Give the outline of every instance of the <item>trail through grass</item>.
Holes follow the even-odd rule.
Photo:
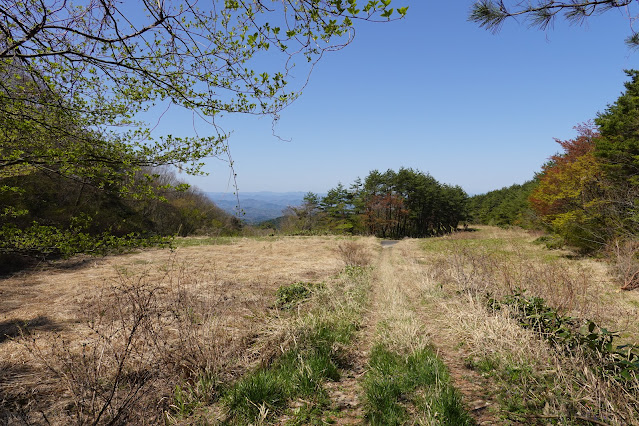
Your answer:
[[[600,368],[587,351],[550,344],[538,325],[522,327],[529,314],[508,301],[515,290],[543,299],[553,317],[595,320],[597,325],[619,333],[620,344],[638,342],[639,293],[616,291],[603,265],[531,244],[535,237],[520,231],[483,228],[479,231],[423,240],[404,240],[384,249],[375,238],[338,238],[216,239],[197,246],[188,242],[174,253],[153,251],[118,257],[53,273],[37,273],[1,281],[0,330],[24,329],[24,339],[11,330],[11,338],[0,339],[0,424],[21,421],[26,424],[40,424],[45,416],[53,424],[107,422],[119,417],[132,424],[273,424],[284,425],[331,424],[418,425],[517,424],[639,424],[639,382],[630,369]],[[561,329],[558,338],[583,341],[571,328],[568,336]],[[487,302],[491,299],[501,301],[499,309]],[[590,333],[604,328],[589,327]]]

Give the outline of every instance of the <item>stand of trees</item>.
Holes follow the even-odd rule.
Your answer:
[[[517,184],[497,190],[491,191],[487,193],[470,197],[468,204],[469,216],[470,223],[502,226],[519,226],[525,228],[532,228],[536,226],[536,216],[529,203],[529,197],[531,193],[537,185],[536,180],[530,180],[521,185]]]
[[[539,185],[531,195],[530,199],[533,207],[547,227],[565,238],[567,242],[586,251],[594,251],[615,240],[629,241],[637,238],[639,231],[639,121],[639,71],[626,71],[631,80],[625,83],[626,91],[590,124],[577,127],[578,135],[574,140],[558,141],[563,151],[552,156],[539,175]]]
[[[371,171],[364,181],[357,179],[348,189],[341,184],[329,191],[324,198],[312,193],[307,194],[301,207],[290,207],[282,227],[285,232],[330,232],[374,235],[383,238],[420,237],[440,235],[452,232],[466,219],[466,208],[467,194],[458,186],[451,186],[439,183],[430,175],[411,169],[402,168],[398,171],[389,170],[383,173],[376,170]]]
[[[54,172],[36,171],[20,176],[3,179],[4,190],[0,191],[0,235],[0,273],[25,266],[37,259],[67,257],[77,253],[100,254],[136,247],[168,243],[171,236],[177,235],[184,236],[200,233],[223,235],[237,234],[242,228],[241,222],[236,218],[224,212],[203,194],[183,184],[167,169],[145,171],[154,177],[155,197],[129,197],[119,194],[116,188],[98,188],[85,182],[65,178]],[[146,179],[142,171],[137,178]]]

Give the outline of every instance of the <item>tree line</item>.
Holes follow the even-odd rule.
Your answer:
[[[560,147],[560,151],[548,159],[534,179],[526,183],[472,197],[469,201],[469,214],[473,222],[500,225],[514,225],[542,228],[561,237],[568,244],[586,252],[594,252],[621,242],[625,244],[636,240],[639,230],[639,71],[631,70],[626,72],[630,80],[625,83],[625,90],[614,103],[610,105],[592,121],[576,126],[577,137],[567,140],[556,140]]]
[[[358,178],[348,189],[340,183],[323,197],[311,192],[306,195],[302,205],[289,208],[281,226],[284,232],[293,233],[313,233],[324,232],[373,235],[383,238],[424,237],[442,235],[452,232],[467,218],[466,205],[468,196],[460,187],[442,184],[428,174],[408,168],[402,168],[398,171],[388,170],[382,173],[377,170],[372,170],[363,181]]]
[[[631,70],[626,72],[630,80],[625,83],[625,90],[614,103],[610,105],[591,122],[576,127],[578,137],[565,141],[557,140],[562,150],[548,160],[538,175],[539,184],[530,197],[531,206],[539,215],[544,225],[563,237],[570,243],[588,251],[598,250],[616,240],[636,240],[639,229],[639,71]]]
[[[499,226],[519,226],[523,228],[533,228],[538,227],[537,214],[530,208],[529,198],[531,193],[536,187],[538,183],[535,178],[522,184],[516,184],[496,190],[490,191],[484,194],[475,195],[469,198],[468,205],[469,223]]]

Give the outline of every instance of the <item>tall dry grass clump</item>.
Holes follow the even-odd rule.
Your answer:
[[[491,294],[494,298],[512,294],[516,291],[524,291],[530,295],[544,298],[548,304],[563,313],[571,312],[588,317],[600,317],[604,310],[603,302],[598,298],[591,296],[602,291],[601,283],[594,279],[592,272],[587,267],[572,263],[566,259],[555,258],[549,259],[533,255],[519,244],[515,244],[497,249],[480,245],[470,247],[453,240],[448,245],[447,250],[430,263],[440,279],[454,285],[457,291],[466,292],[476,295]]]
[[[344,241],[339,243],[337,249],[339,256],[347,267],[353,266],[360,267],[365,267],[370,265],[373,255],[369,246],[357,241]]]

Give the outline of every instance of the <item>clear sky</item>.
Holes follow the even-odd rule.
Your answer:
[[[543,32],[514,21],[506,22],[501,32],[495,35],[466,20],[472,0],[439,1],[393,0],[398,4],[410,6],[406,18],[398,22],[358,25],[355,41],[343,50],[327,54],[315,69],[301,98],[282,113],[276,131],[286,142],[272,136],[270,118],[242,117],[226,119],[222,127],[233,132],[229,143],[239,191],[305,191],[324,192],[341,182],[348,186],[356,177],[365,177],[371,169],[410,167],[429,173],[440,182],[461,186],[470,194],[482,193],[528,180],[558,147],[553,138],[567,139],[575,136],[573,126],[593,118],[620,95],[626,78],[623,69],[639,67],[639,54],[628,49],[623,41],[630,33],[629,22],[615,10],[591,19],[584,26],[572,26],[558,20],[553,29]],[[212,158],[205,167],[210,176],[193,178],[180,176],[204,191],[233,191],[228,164]],[[170,129],[176,134],[190,126],[189,119],[168,113],[157,131]]]

